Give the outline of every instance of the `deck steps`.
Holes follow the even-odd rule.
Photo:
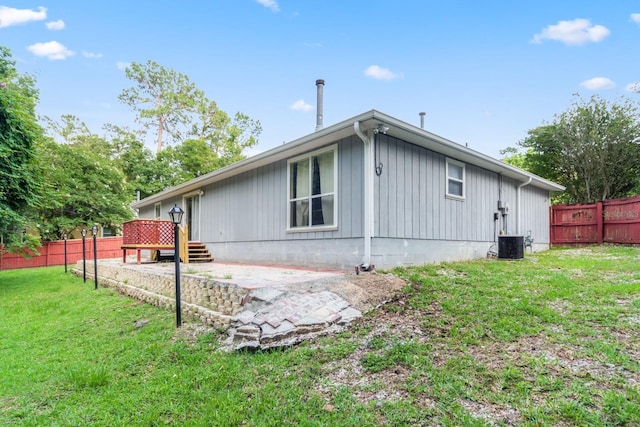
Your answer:
[[[197,262],[201,263],[208,262],[212,262],[213,258],[212,256],[206,247],[206,245],[196,242],[189,242],[189,262]]]

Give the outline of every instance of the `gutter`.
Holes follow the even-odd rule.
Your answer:
[[[373,165],[373,137],[368,137],[360,128],[360,122],[356,120],[353,124],[355,133],[364,142],[364,187],[363,191],[364,201],[363,224],[364,230],[364,247],[363,268],[368,269],[371,264],[371,245],[373,234],[373,226],[374,196]]]
[[[529,185],[532,182],[533,178],[532,176],[529,176],[528,180],[518,185],[517,190],[516,196],[517,202],[517,216],[516,235],[522,235],[521,226],[522,221],[521,204],[521,189],[525,186]]]

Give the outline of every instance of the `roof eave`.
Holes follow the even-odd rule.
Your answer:
[[[264,152],[170,188],[132,204],[132,208],[140,208],[174,196],[191,192],[204,186],[271,163],[307,152],[343,138],[355,135],[354,122],[360,122],[360,129],[364,132],[376,128],[380,123],[389,127],[388,135],[395,137],[455,159],[481,167],[485,169],[525,183],[531,177],[534,186],[550,191],[563,191],[565,187],[498,160],[474,150],[375,110],[370,110],[361,114]]]
[[[138,209],[176,195],[182,194],[197,190],[201,187],[241,173],[250,170],[266,165],[279,160],[296,156],[340,139],[354,134],[353,127],[354,121],[365,120],[372,116],[373,110],[320,130],[245,159],[233,164],[201,176],[179,185],[172,187],[141,200],[133,203],[132,207]]]
[[[390,127],[388,134],[429,149],[455,159],[478,166],[490,171],[502,174],[504,176],[520,181],[527,182],[530,176],[534,185],[549,191],[564,191],[565,187],[524,170],[498,160],[472,149],[427,131],[423,129],[406,123],[389,116],[384,117],[386,125]],[[382,114],[378,113],[379,118]]]

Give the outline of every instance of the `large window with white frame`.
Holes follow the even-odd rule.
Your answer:
[[[335,145],[325,149],[292,159],[288,161],[288,231],[314,231],[320,228],[337,228],[337,150]]]
[[[446,159],[446,196],[452,198],[463,200],[465,197],[466,188],[465,175],[465,164],[451,159]]]

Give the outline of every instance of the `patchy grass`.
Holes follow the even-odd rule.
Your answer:
[[[229,354],[219,351],[219,335],[185,326],[176,332],[173,313],[142,304],[103,288],[98,290],[55,268],[0,272],[0,425],[246,425],[251,426],[460,425],[640,425],[640,250],[627,247],[593,247],[546,251],[519,261],[482,260],[394,270],[411,284],[397,300],[365,316],[346,332],[287,349],[267,352]]]
[[[372,405],[380,411],[382,423],[432,425],[640,425],[640,274],[638,249],[625,247],[591,247],[578,249],[554,250],[530,256],[521,261],[480,261],[434,265],[394,270],[396,274],[406,278],[412,285],[400,299],[368,317],[360,327],[360,347],[342,361],[331,361],[327,369],[327,384],[324,389],[329,396],[346,387],[357,402]],[[411,404],[411,411],[403,412],[399,408]]]

